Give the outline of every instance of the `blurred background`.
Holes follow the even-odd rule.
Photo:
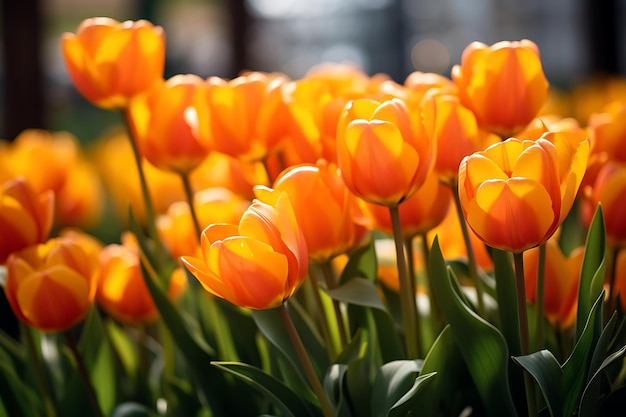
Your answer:
[[[539,46],[547,78],[555,88],[566,90],[576,83],[598,74],[622,74],[626,66],[626,51],[623,26],[626,16],[625,0],[356,0],[2,0],[1,18],[0,93],[0,138],[11,140],[25,128],[34,127],[70,131],[83,142],[88,142],[99,136],[110,124],[118,121],[118,115],[95,108],[79,96],[69,80],[60,52],[60,37],[63,32],[75,32],[82,19],[95,16],[108,16],[120,20],[145,18],[164,28],[167,40],[167,77],[177,73],[193,73],[206,77],[212,75],[232,78],[245,69],[283,72],[293,78],[302,77],[313,65],[327,61],[353,61],[371,75],[382,71],[401,83],[411,71],[437,72],[449,76],[452,65],[459,63],[463,49],[472,41],[477,40],[490,44],[503,40],[531,39]]]

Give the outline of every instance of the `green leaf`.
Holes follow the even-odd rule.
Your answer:
[[[42,405],[38,396],[29,385],[25,383],[22,379],[7,362],[0,361],[0,401],[9,416],[14,417],[32,417],[42,415]]]
[[[599,377],[607,367],[623,356],[626,351],[626,346],[623,347],[607,357],[590,379],[590,380],[583,392],[580,404],[578,415],[580,417],[596,417],[600,405],[598,392],[601,379]]]
[[[454,276],[449,273],[439,247],[438,238],[435,238],[430,255],[430,265],[433,276],[433,291],[445,319],[450,325],[450,329],[468,368],[487,412],[490,416],[513,416],[517,415],[510,391],[508,378],[509,352],[506,342],[499,330],[472,311],[468,306],[464,304],[453,286]]]
[[[335,409],[337,417],[352,417],[352,414],[350,410],[346,390],[345,376],[347,371],[348,365],[343,363],[339,363],[331,365],[324,380],[324,389]]]
[[[551,417],[562,417],[562,408],[561,385],[563,373],[560,365],[551,352],[547,350],[542,350],[528,355],[515,357],[512,359],[516,362],[532,375],[536,381],[546,402]]]
[[[519,329],[517,324],[519,320],[518,314],[515,284],[516,280],[510,253],[502,251],[494,248],[492,252],[494,267],[498,305],[500,328],[506,341],[510,352],[512,356],[518,356],[521,352],[521,347]]]
[[[126,402],[118,405],[111,413],[110,417],[157,417],[158,415],[154,412],[148,408],[141,404],[132,402]]]
[[[414,404],[415,395],[423,382],[429,380],[436,373],[431,373],[419,376],[422,361],[410,360],[399,360],[386,363],[379,369],[373,383],[371,408],[373,417],[402,416],[407,415]]]
[[[256,389],[272,402],[284,415],[293,417],[308,416],[318,416],[320,413],[302,400],[300,396],[280,381],[262,370],[247,364],[232,362],[212,362],[212,365],[234,375],[252,386]]]
[[[367,245],[360,247],[350,255],[349,260],[342,273],[339,280],[340,284],[344,284],[355,277],[364,278],[372,282],[375,282],[377,275],[377,261],[374,243],[374,239],[370,239]]]
[[[601,205],[598,205],[589,229],[586,241],[579,286],[577,310],[576,323],[576,341],[580,338],[594,303],[602,291],[605,272],[605,259],[606,243],[604,222]]]

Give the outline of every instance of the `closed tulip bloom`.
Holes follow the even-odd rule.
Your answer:
[[[19,319],[28,325],[45,332],[66,331],[83,319],[92,305],[97,285],[97,266],[79,244],[68,239],[58,238],[49,240],[45,243],[30,246],[20,251],[12,253],[7,260],[7,275],[5,292],[12,310]]]
[[[200,165],[210,152],[204,145],[206,141],[208,113],[206,95],[206,83],[201,77],[191,74],[181,74],[168,79],[165,83],[132,100],[128,108],[129,122],[141,154],[151,163],[158,168],[186,175]]]
[[[626,162],[626,150],[624,146],[626,139],[626,100],[616,100],[602,107],[602,111],[594,113],[589,117],[588,124],[588,129],[592,146],[593,154],[606,153],[610,159]]]
[[[626,245],[626,218],[624,209],[626,206],[626,164],[610,160],[605,162],[598,172],[593,183],[585,188],[584,192],[586,198],[583,200],[582,211],[584,221],[589,224],[598,205],[602,203],[602,210],[604,219],[607,241],[611,246],[622,246]]]
[[[365,228],[355,223],[356,198],[348,189],[343,182],[336,166],[320,159],[316,165],[309,164],[299,165],[285,170],[274,183],[273,190],[263,187],[256,187],[256,196],[262,201],[272,197],[267,193],[279,193],[283,191],[287,193],[294,209],[295,215],[306,241],[310,258],[316,262],[323,263],[340,254],[349,250],[365,236]]]
[[[11,253],[35,244],[42,243],[47,239],[53,223],[54,209],[54,193],[49,190],[42,193],[35,192],[22,176],[3,182],[0,191],[0,264],[4,264]]]
[[[427,232],[441,223],[446,216],[452,199],[452,192],[451,188],[441,183],[435,172],[431,172],[422,187],[414,194],[403,202],[398,208],[403,237],[407,239]],[[371,230],[378,230],[391,235],[393,234],[391,218],[389,211],[386,207],[376,204],[368,203],[363,200],[358,200],[361,214],[357,220]]]
[[[461,64],[453,66],[451,76],[457,86],[462,103],[475,113],[480,127],[506,137],[511,136],[526,126],[539,112],[548,99],[549,84],[544,74],[538,48],[534,42],[525,39],[520,41],[502,41],[489,46],[480,42],[473,42],[466,47],[462,55]]]
[[[486,148],[490,137],[486,132],[479,129],[476,118],[472,112],[461,104],[457,95],[443,94],[431,90],[424,98],[421,104],[421,108],[424,126],[426,131],[436,143],[437,148],[443,150],[437,153],[434,169],[445,183],[453,185],[456,181],[460,162],[466,156]]]
[[[245,161],[263,160],[286,137],[287,111],[283,98],[282,86],[286,81],[286,76],[279,74],[268,74],[260,72],[250,72],[229,81],[216,77],[209,77],[208,102],[210,113],[208,147],[215,150]]]
[[[144,20],[119,22],[110,18],[98,17],[87,19],[80,24],[76,34],[65,33],[62,38],[62,46],[63,56],[70,76],[76,87],[83,96],[95,105],[107,109],[124,109],[133,96],[147,91],[157,84],[162,82],[165,60],[165,39],[163,29]]]
[[[512,138],[464,158],[459,169],[458,191],[463,211],[468,224],[485,243],[496,248],[518,253],[543,243],[554,233],[570,211],[585,172],[589,149],[589,140],[579,141],[581,137],[571,132],[548,132],[535,141],[522,141]]]
[[[101,270],[96,296],[96,300],[105,312],[121,322],[131,324],[150,323],[158,317],[158,310],[155,305],[148,289],[145,283],[140,261],[139,250],[131,234],[124,234],[122,240],[122,244],[109,244],[101,250],[98,257]],[[168,295],[170,299],[176,300],[186,287],[186,278],[180,269],[171,276],[169,283]]]
[[[268,193],[272,200],[267,202],[254,201],[246,211],[238,224],[212,224],[203,231],[201,239],[202,258],[187,256],[181,258],[184,264],[208,292],[241,307],[255,309],[270,309],[280,305],[294,294],[306,277],[308,265],[308,253],[305,239],[298,224],[290,201],[286,193]]]
[[[396,206],[416,192],[422,185],[433,164],[435,154],[432,142],[422,131],[418,112],[409,113],[404,101],[397,99],[380,102],[370,99],[357,99],[348,103],[339,121],[337,131],[337,151],[338,163],[344,182],[353,193],[366,201],[391,207]]]
[[[557,325],[561,328],[567,328],[573,325],[576,314],[577,299],[581,268],[584,252],[584,247],[577,248],[566,257],[555,240],[550,239],[546,244],[546,258],[544,284],[544,308],[545,316],[553,325]],[[539,248],[534,248],[523,253],[526,291],[527,300],[536,304],[536,291]]]

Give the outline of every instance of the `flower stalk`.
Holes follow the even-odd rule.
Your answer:
[[[92,408],[96,417],[104,417],[104,415],[101,408],[92,382],[81,354],[78,349],[76,342],[70,331],[65,331],[64,334],[67,344],[70,349],[78,367],[80,377],[84,384]]]

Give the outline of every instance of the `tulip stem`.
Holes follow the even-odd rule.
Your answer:
[[[79,373],[85,387],[90,402],[96,417],[104,417],[103,413],[99,404],[95,390],[85,365],[83,358],[79,351],[76,343],[70,331],[65,331],[64,334],[67,344],[70,349],[78,367]]]
[[[324,417],[334,417],[334,411],[328,397],[325,392],[319,379],[304,345],[284,303],[277,308],[280,317],[296,352],[311,386],[320,403]]]
[[[339,334],[342,348],[346,346],[348,342],[348,338],[339,301],[333,299],[332,301],[336,319]],[[327,288],[332,289],[336,288],[336,281],[331,265],[330,260],[322,264],[322,269],[324,276]]]
[[[530,353],[529,339],[528,320],[526,304],[526,297],[524,279],[524,275],[523,252],[513,254],[514,258],[516,282],[516,289],[518,316],[518,320],[521,348],[521,355],[524,356]],[[528,372],[524,372],[524,380],[528,411],[528,417],[537,417],[535,389],[532,377]]]
[[[536,298],[535,303],[536,307],[535,328],[535,350],[539,350],[543,348],[544,342],[544,318],[545,278],[546,252],[546,243],[539,246],[539,252],[537,276],[536,287]]]
[[[195,207],[194,200],[194,192],[191,184],[190,179],[188,174],[181,174],[181,177],[185,195],[188,204],[189,210],[197,237],[199,243],[202,231],[202,227],[200,225]]]
[[[37,379],[42,396],[45,410],[48,417],[56,417],[56,413],[53,401],[52,400],[52,392],[44,369],[39,351],[36,346],[32,332],[33,330],[20,322],[21,331],[25,336],[29,354],[34,366]]]
[[[468,266],[470,277],[474,283],[476,292],[478,313],[480,316],[484,316],[485,309],[484,304],[482,283],[481,282],[478,273],[478,269],[476,259],[471,241],[467,224],[464,217],[457,186],[453,185],[453,192],[455,204],[466,248],[468,260]]]
[[[416,293],[411,291],[415,288],[413,283],[414,277],[410,276],[408,272],[404,250],[404,243],[402,235],[398,206],[389,207],[392,223],[393,233],[396,251],[396,258],[398,271],[401,307],[405,336],[406,355],[410,359],[415,359],[419,358],[419,349],[418,338],[420,333],[418,328],[419,324],[417,317]]]
[[[339,349],[334,342],[335,339],[331,338],[331,334],[329,328],[328,315],[324,306],[320,295],[319,282],[313,267],[314,266],[311,262],[309,265],[309,278],[308,282],[310,285],[311,291],[311,295],[314,301],[317,312],[319,315],[319,325],[322,336],[327,346],[327,350],[331,361],[334,359]]]
[[[124,115],[136,165],[144,202],[147,228],[149,237],[155,242],[155,249],[157,252],[155,259],[166,259],[165,255],[165,250],[158,236],[156,225],[156,218],[155,213],[142,162],[142,158],[137,144],[132,132],[130,117],[129,112],[125,110]],[[154,265],[155,269],[160,269],[158,265]]]

